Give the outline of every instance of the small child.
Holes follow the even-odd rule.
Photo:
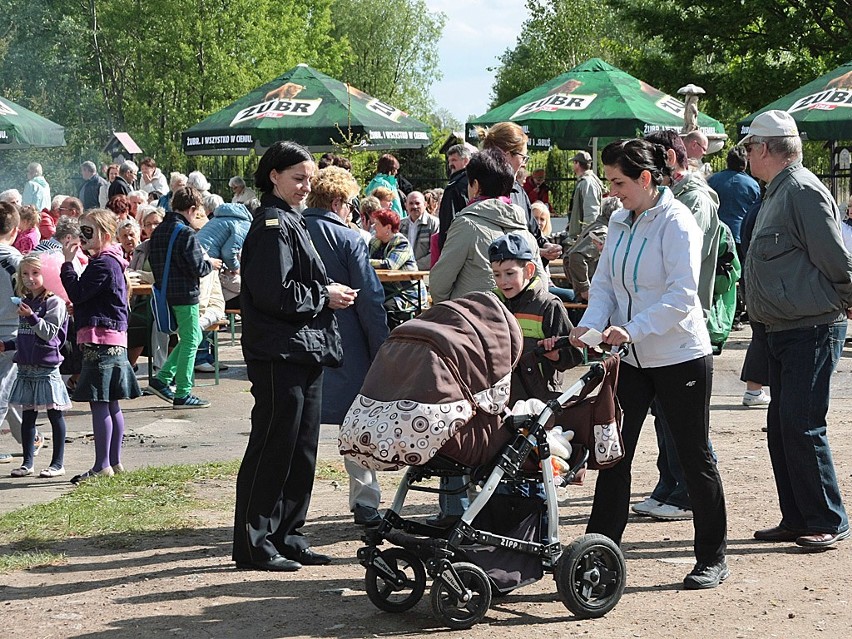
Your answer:
[[[61,280],[72,303],[77,332],[77,341],[83,356],[82,369],[73,397],[74,401],[87,401],[90,405],[95,443],[95,463],[91,469],[72,478],[71,482],[75,484],[96,476],[111,476],[124,470],[120,456],[125,424],[118,400],[140,397],[141,392],[127,355],[128,302],[127,285],[124,273],[127,266],[120,246],[115,243],[117,218],[110,210],[90,209],[79,218],[80,237],[63,239],[63,252],[65,259],[60,272]],[[84,271],[78,276],[72,263],[80,247],[91,256]]]
[[[20,220],[17,238],[14,241],[13,246],[18,249],[21,254],[25,255],[32,251],[42,238],[38,227],[40,220],[40,212],[33,206],[29,205],[21,207],[20,212]]]
[[[192,227],[196,213],[203,214],[202,194],[191,186],[175,190],[171,203],[173,209],[153,232],[149,242],[149,260],[157,287],[166,288],[166,298],[175,316],[178,329],[178,342],[158,373],[149,381],[149,390],[162,399],[171,403],[174,409],[197,409],[210,407],[210,402],[191,394],[194,377],[195,356],[202,339],[199,308],[200,279],[215,270],[221,268],[221,260],[208,258],[204,253]],[[163,281],[169,242],[177,227],[167,281]],[[170,389],[174,381],[175,391]]]
[[[573,327],[562,301],[550,292],[542,281],[537,277],[533,251],[525,237],[517,233],[509,233],[494,240],[489,247],[489,259],[496,284],[495,292],[518,321],[523,335],[523,349],[521,358],[512,373],[509,406],[514,406],[517,401],[535,398],[546,401],[561,394],[562,372],[582,362],[582,352],[571,345],[554,351],[554,344],[560,336],[568,336]],[[516,492],[525,496],[536,494],[544,500],[544,485],[537,483],[515,486]],[[536,346],[541,346],[545,351],[541,357],[535,355]],[[546,530],[546,517],[542,518],[542,531]]]
[[[552,397],[542,397],[538,389],[545,389],[553,398],[561,392],[562,372],[582,362],[582,352],[574,347],[551,350],[559,336],[568,336],[573,326],[561,300],[551,294],[535,274],[534,254],[525,237],[517,233],[510,233],[499,237],[489,247],[489,259],[497,286],[495,292],[519,322],[524,338],[524,345],[521,363],[513,371],[510,395],[510,407],[518,400],[535,398],[546,401]],[[533,353],[536,346],[544,347],[545,352],[535,365],[523,365],[524,361],[534,357]]]
[[[36,253],[24,257],[18,265],[16,293],[23,298],[18,306],[19,324],[17,339],[0,342],[0,350],[16,350],[15,361],[18,365],[18,375],[11,392],[10,402],[23,406],[22,430],[23,464],[11,472],[12,477],[32,476],[35,450],[36,420],[40,409],[45,408],[52,427],[53,453],[49,467],[40,471],[40,477],[52,478],[64,475],[64,449],[66,430],[63,412],[71,408],[71,402],[59,371],[59,366],[63,360],[60,349],[65,341],[67,330],[67,313],[64,301],[45,289],[40,255]]]

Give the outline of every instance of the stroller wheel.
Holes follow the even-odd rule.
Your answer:
[[[423,595],[426,587],[426,572],[422,561],[410,551],[400,548],[391,548],[380,553],[374,561],[384,561],[384,566],[378,567],[371,565],[367,567],[365,579],[366,591],[369,599],[378,608],[387,612],[404,612],[416,605]],[[382,572],[382,568],[395,572],[398,582],[394,581]]]
[[[586,534],[573,541],[564,551],[557,565],[555,576],[558,593],[563,603],[572,613],[581,618],[592,618],[601,617],[613,609],[620,599],[626,584],[626,568],[624,559],[620,549],[610,538],[600,534]]]
[[[468,629],[483,619],[490,606],[491,600],[491,587],[487,576],[481,568],[471,563],[462,562],[453,564],[454,569],[458,575],[462,585],[470,594],[470,598],[466,602],[459,598],[439,576],[433,583],[431,591],[431,606],[434,613],[451,629]]]

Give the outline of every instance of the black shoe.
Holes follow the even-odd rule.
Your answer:
[[[353,510],[355,524],[370,527],[378,526],[383,520],[377,509],[359,504],[356,504]]]
[[[441,528],[449,528],[455,525],[461,518],[460,516],[450,515],[435,515],[427,518],[424,523],[431,526]]]
[[[149,384],[147,390],[158,397],[170,403],[174,401],[174,393],[168,385],[155,377],[149,381]]]
[[[279,553],[265,560],[249,563],[237,562],[237,569],[251,570],[281,572],[293,572],[302,568],[302,564],[296,561],[286,558]]]
[[[297,562],[302,565],[308,565],[312,566],[323,565],[327,565],[331,563],[332,559],[330,556],[317,553],[309,548],[306,548],[299,551],[293,558]]]
[[[713,564],[707,564],[700,562],[696,563],[694,568],[684,579],[684,587],[689,590],[714,588],[720,585],[720,583],[729,577],[729,571],[725,560],[722,559]]]
[[[173,409],[198,409],[210,407],[210,402],[190,394],[184,397],[174,397],[173,402]]]

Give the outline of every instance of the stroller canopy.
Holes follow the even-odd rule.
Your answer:
[[[340,430],[339,447],[341,454],[352,456],[365,467],[381,470],[393,470],[405,465],[422,465],[436,455],[446,443],[469,429],[480,429],[487,434],[499,429],[509,396],[511,372],[520,357],[523,341],[517,321],[497,297],[489,293],[474,293],[460,298],[438,304],[394,330],[378,352],[359,394],[348,411]]]

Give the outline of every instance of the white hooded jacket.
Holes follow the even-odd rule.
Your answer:
[[[701,257],[702,233],[688,208],[676,200],[668,188],[662,187],[657,205],[641,214],[631,223],[631,211],[621,209],[612,215],[599,264],[591,283],[589,305],[579,325],[601,331],[610,325],[623,327],[631,337],[630,353],[624,360],[635,366],[649,368],[671,365],[693,360],[711,353],[711,345],[697,291]]]

